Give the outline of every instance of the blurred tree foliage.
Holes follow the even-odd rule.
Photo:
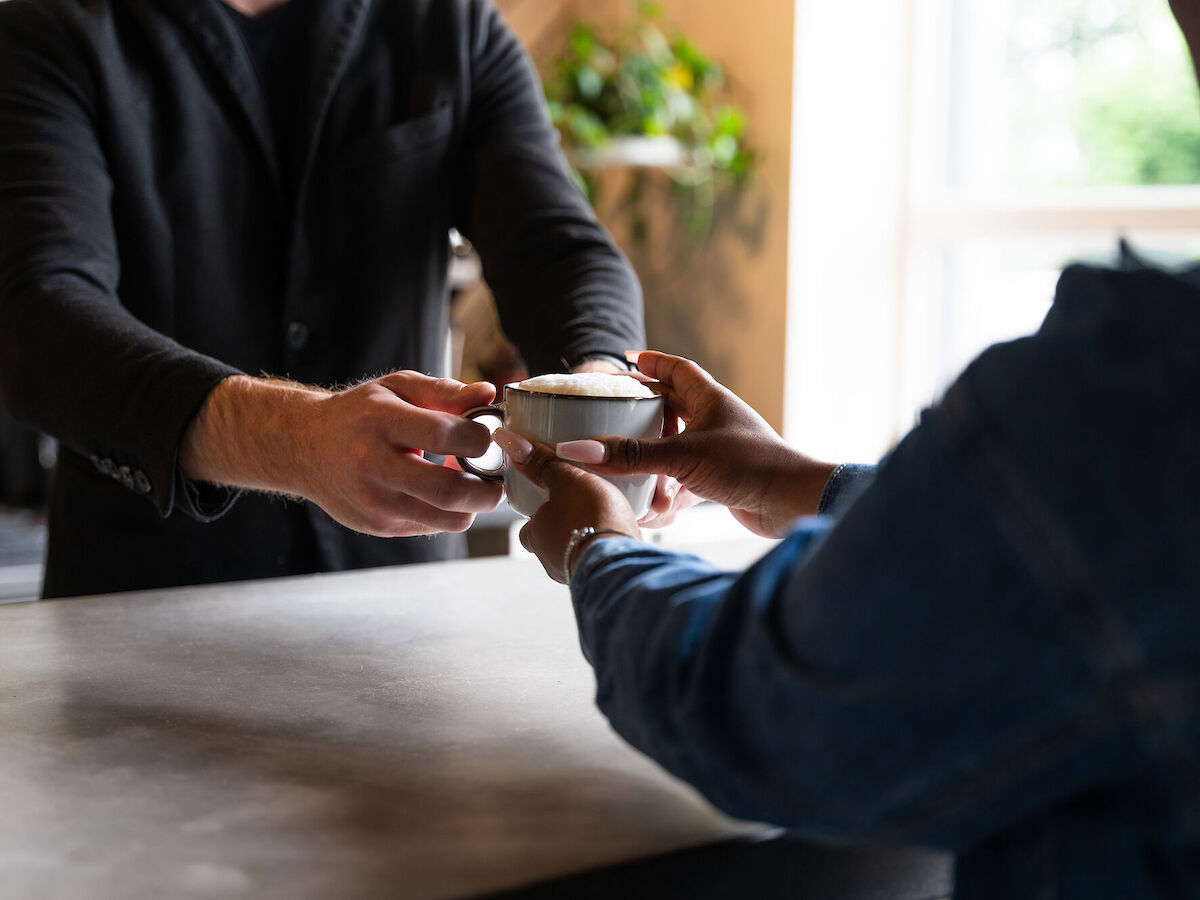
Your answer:
[[[1200,103],[1186,46],[1163,0],[1059,0],[1051,5],[1042,0],[1020,0],[1016,21],[1033,23],[1023,41],[1012,41],[1009,58],[1015,72],[1028,72],[1032,61],[1056,55],[1069,58],[1075,69],[1063,109],[1078,151],[1078,162],[1067,171],[1057,173],[1055,180],[1060,186],[1085,186],[1200,183]],[[1034,97],[1040,85],[1028,82],[1021,94]]]

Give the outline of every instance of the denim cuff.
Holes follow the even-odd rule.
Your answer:
[[[873,465],[864,464],[842,463],[836,467],[827,480],[817,506],[817,514],[840,517],[858,496],[872,481],[877,467]]]
[[[658,549],[637,538],[630,536],[626,537],[608,534],[591,539],[578,554],[570,585],[572,596],[576,596],[577,585],[580,592],[590,573],[607,559],[627,553]]]

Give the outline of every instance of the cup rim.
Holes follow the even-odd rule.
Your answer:
[[[504,385],[505,394],[509,391],[532,396],[541,396],[565,399],[596,401],[635,401],[658,400],[664,399],[664,395],[655,393],[651,396],[615,396],[571,394],[551,392],[521,388],[516,382]]]

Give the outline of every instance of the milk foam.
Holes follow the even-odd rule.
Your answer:
[[[654,392],[644,384],[630,377],[607,373],[588,372],[568,374],[548,374],[536,376],[520,382],[516,387],[534,392],[584,396],[631,398],[655,396]]]

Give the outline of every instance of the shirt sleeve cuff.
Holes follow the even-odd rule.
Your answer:
[[[586,543],[580,552],[571,577],[571,583],[583,583],[591,571],[607,559],[634,550],[647,548],[645,542],[633,537],[624,537],[610,534],[595,537]]]
[[[176,509],[199,522],[210,522],[219,518],[229,511],[243,492],[242,489],[193,481],[183,474],[181,468],[177,466],[174,499]]]
[[[211,522],[223,516],[243,493],[242,489],[195,481],[185,476],[180,460],[180,453],[186,429],[211,391],[225,378],[241,373],[236,369],[222,365],[202,392],[195,393],[187,415],[181,418],[176,433],[175,453],[171,465],[170,490],[166,497],[165,503],[160,505],[160,514],[165,517],[173,511],[177,511],[199,522]]]
[[[611,362],[619,368],[626,371],[637,371],[637,367],[626,359],[610,353],[597,352],[588,354],[576,362],[572,368],[576,368],[586,362],[597,360]]]
[[[851,506],[854,501],[872,481],[876,471],[876,466],[864,464],[842,463],[836,467],[829,477],[824,488],[817,507],[817,514],[839,517]]]

